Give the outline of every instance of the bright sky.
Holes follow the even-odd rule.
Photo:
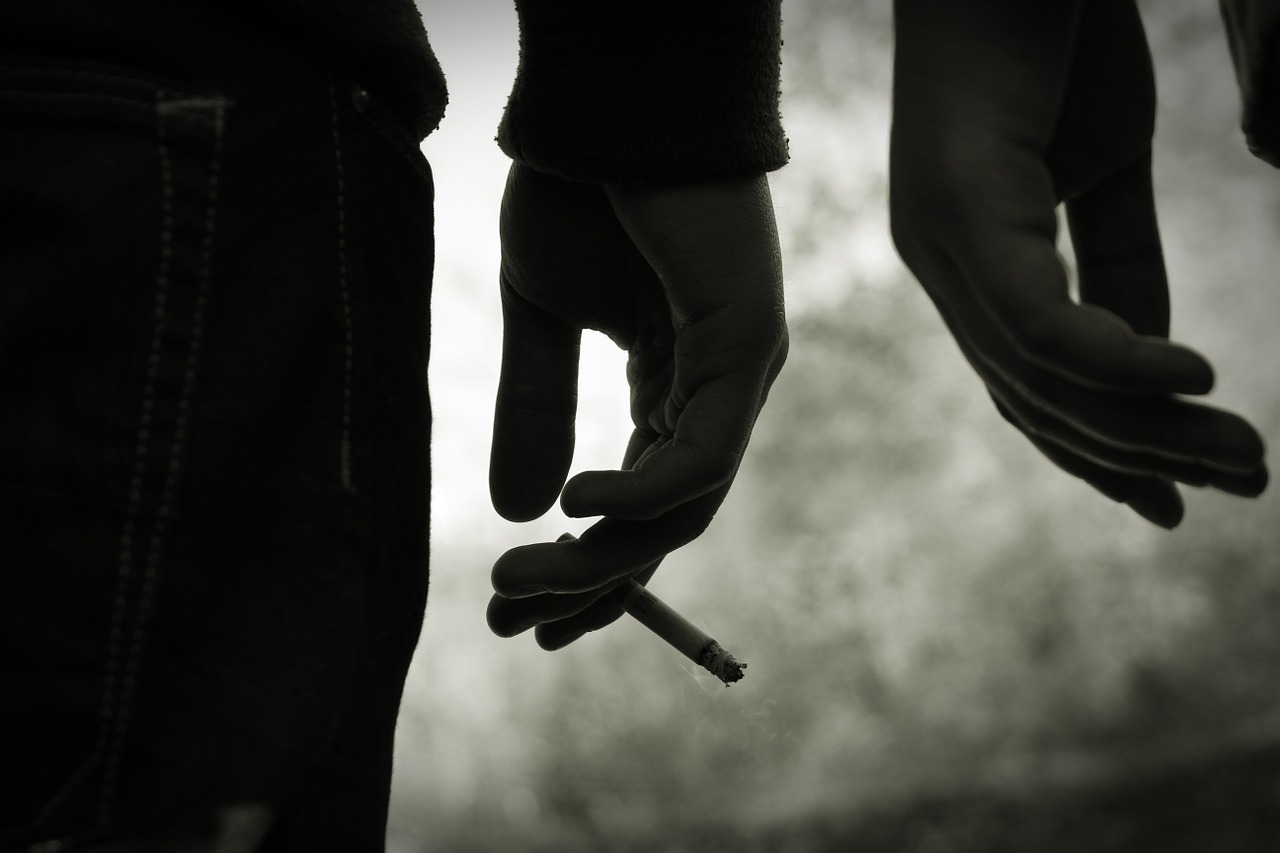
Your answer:
[[[434,414],[433,537],[514,537],[519,541],[555,537],[567,527],[556,509],[543,524],[513,526],[501,521],[490,507],[487,491],[487,462],[500,357],[501,319],[497,288],[499,253],[497,226],[499,206],[509,161],[493,140],[516,71],[518,44],[514,8],[503,0],[470,0],[464,2],[422,3],[433,46],[448,79],[450,102],[444,121],[422,146],[434,170],[436,185],[436,271],[434,288],[431,380]],[[622,353],[600,335],[587,334],[584,338],[578,454],[573,468],[617,466],[629,433]]]

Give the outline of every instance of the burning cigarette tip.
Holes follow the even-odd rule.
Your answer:
[[[642,585],[632,580],[614,593],[624,610],[687,657],[713,674],[727,686],[742,679],[747,665],[739,662],[712,638],[657,598]]]
[[[698,663],[722,681],[727,686],[742,679],[745,675],[746,663],[737,661],[731,654],[727,652],[714,640],[710,640],[699,657]]]

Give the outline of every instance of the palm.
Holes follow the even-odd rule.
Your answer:
[[[1133,4],[1099,0],[1070,4],[1021,4],[1013,0],[984,0],[976,4],[948,4],[941,0],[900,0],[893,133],[891,148],[891,205],[895,241],[1004,415],[1056,464],[1151,520],[1172,527],[1183,513],[1174,482],[1213,486],[1239,494],[1258,494],[1267,482],[1261,440],[1238,416],[1181,400],[1176,395],[1206,393],[1213,383],[1212,369],[1200,354],[1168,341],[1169,303],[1151,182],[1150,159],[1155,99],[1152,73],[1140,22]],[[1080,277],[1079,302],[1070,299],[1067,276],[1055,249],[1058,202],[1065,202]]]

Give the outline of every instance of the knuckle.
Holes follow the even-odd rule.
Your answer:
[[[785,365],[790,353],[790,340],[789,331],[784,321],[778,331],[769,371],[771,377],[776,377]]]

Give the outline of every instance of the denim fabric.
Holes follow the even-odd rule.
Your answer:
[[[359,85],[311,68],[228,90],[151,77],[146,71],[9,56],[0,63],[0,318],[0,848],[53,850],[112,843],[198,822],[223,804],[266,803],[276,817],[264,850],[381,850],[383,843],[394,725],[405,673],[419,633],[427,589],[430,412],[426,386],[432,241],[432,183],[415,140]]]

